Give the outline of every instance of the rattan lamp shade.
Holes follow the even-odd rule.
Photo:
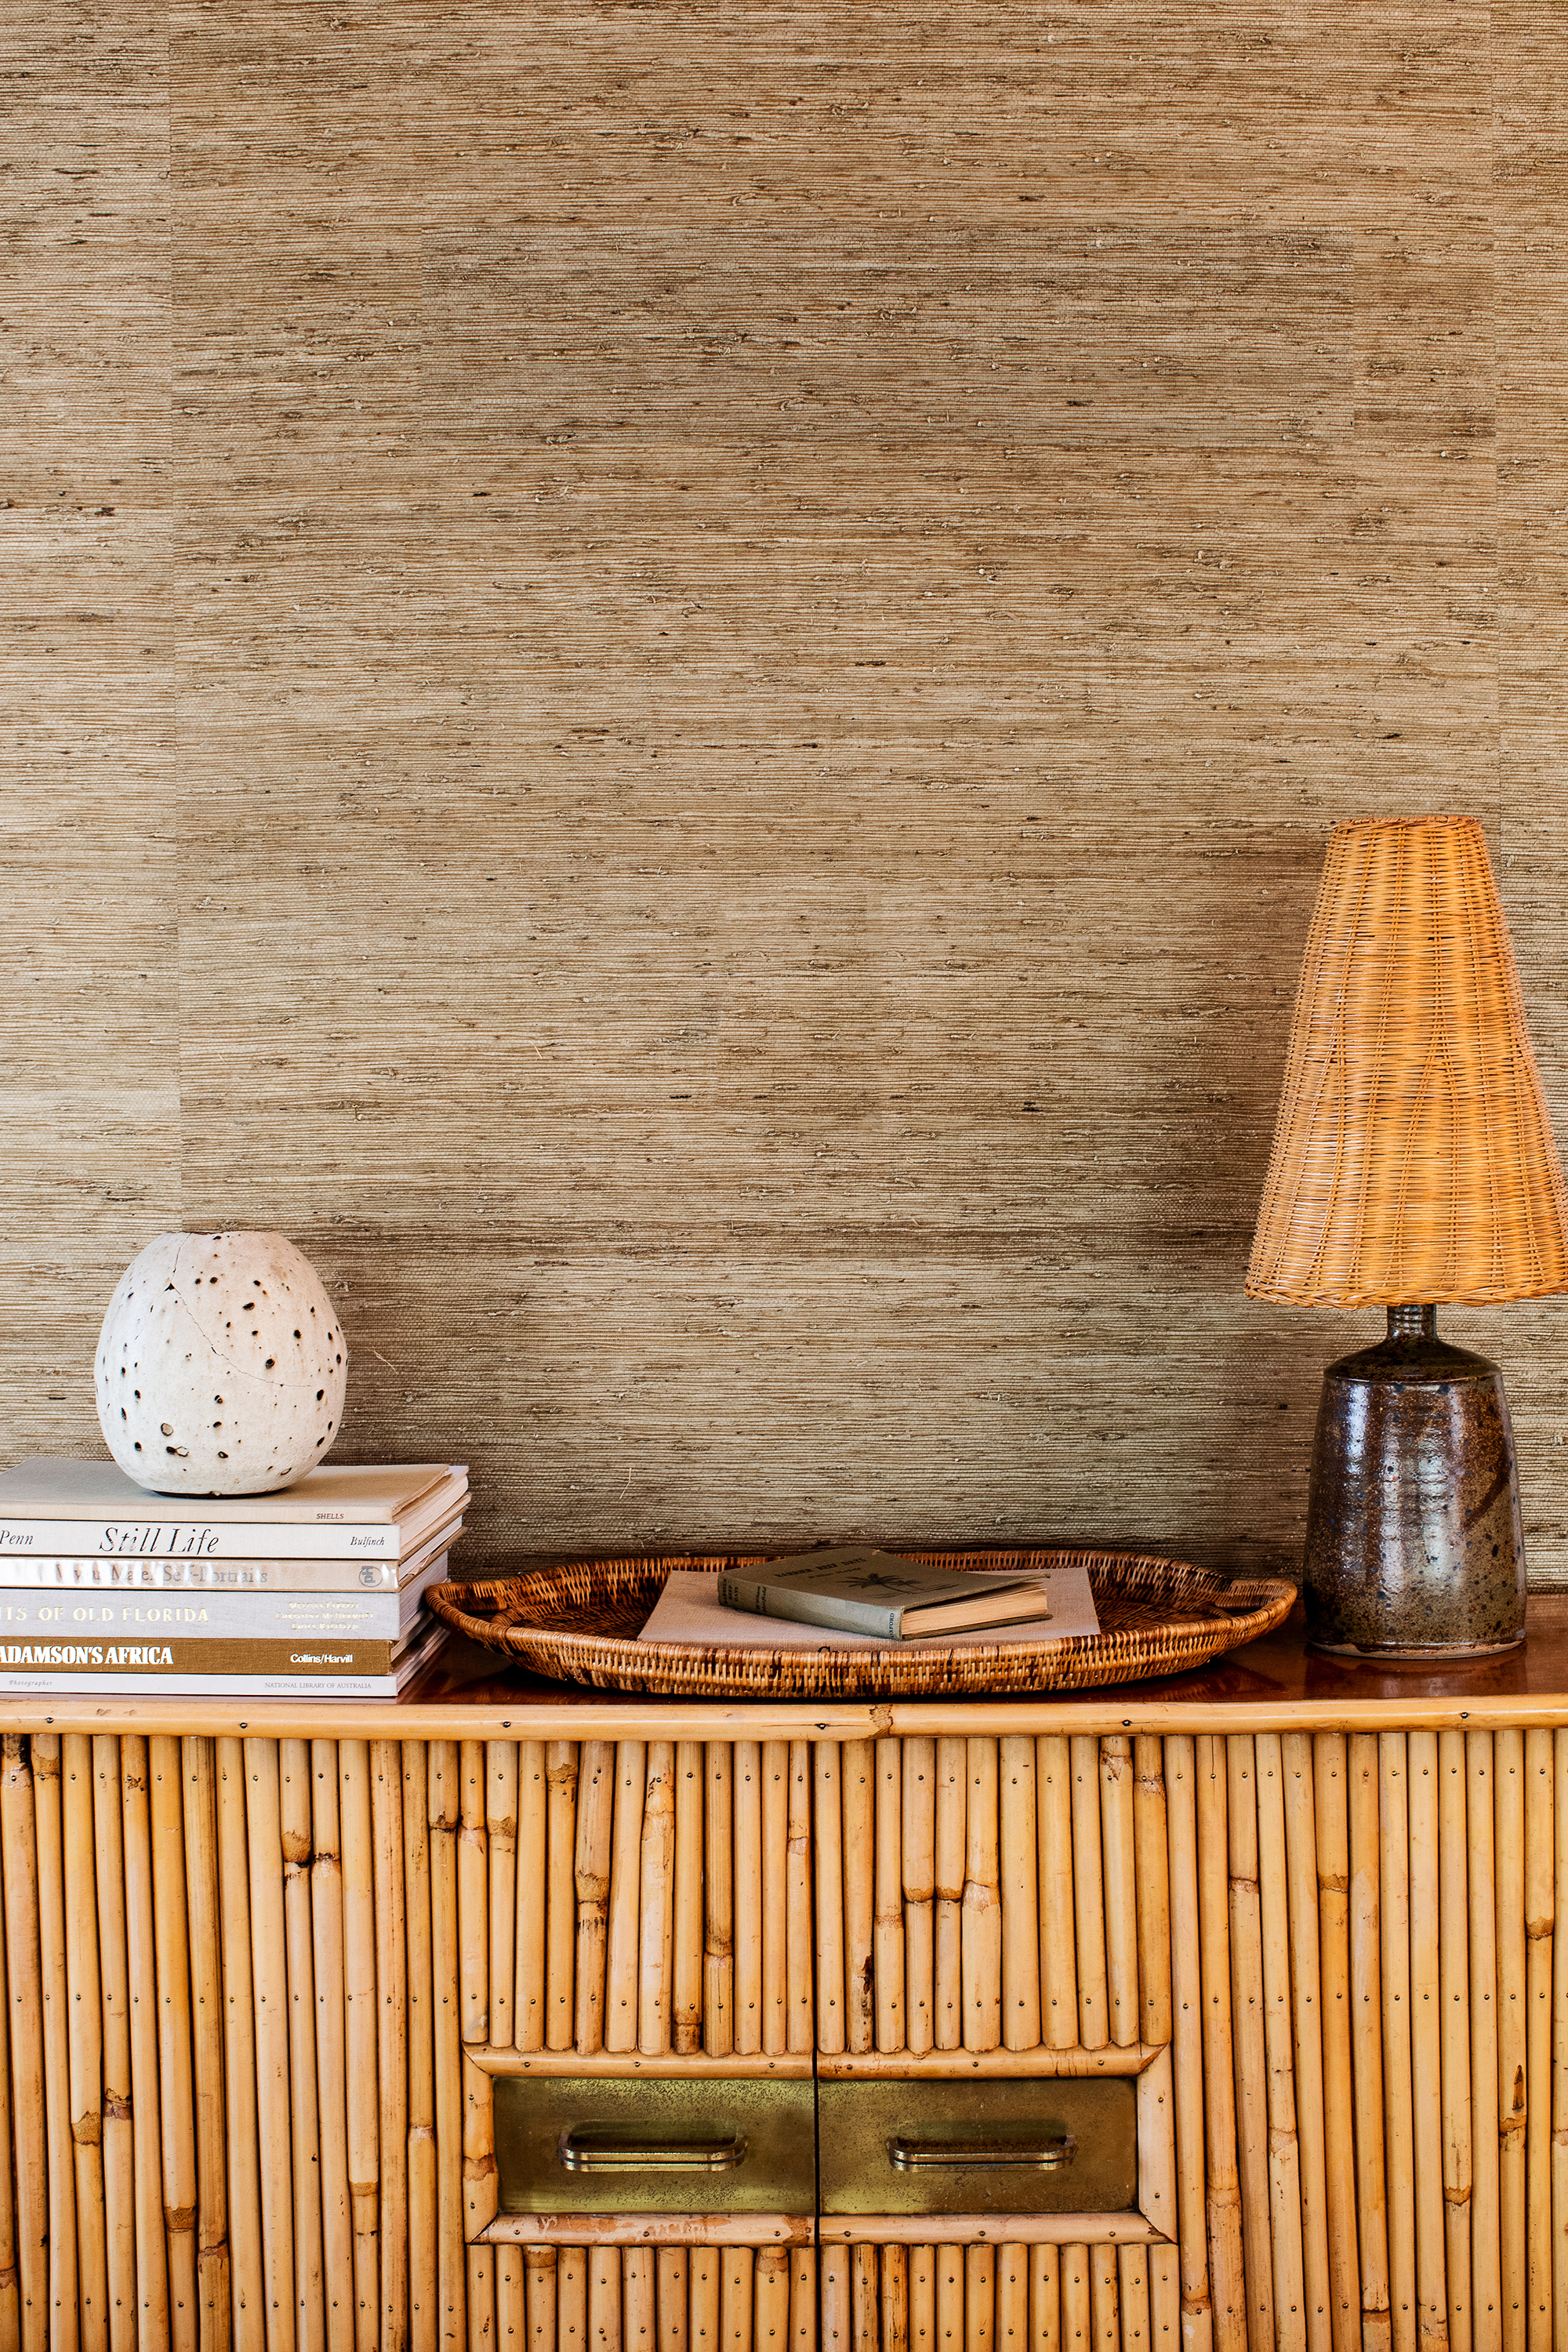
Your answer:
[[[1479,823],[1470,817],[1342,823],[1332,833],[1300,976],[1275,1135],[1245,1288],[1253,1297],[1319,1306],[1503,1301],[1568,1290],[1568,1198],[1526,1029],[1517,971]]]

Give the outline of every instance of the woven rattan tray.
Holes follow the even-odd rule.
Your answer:
[[[1087,1567],[1100,1628],[1097,1636],[817,1650],[638,1642],[636,1637],[669,1571],[679,1569],[713,1572],[759,1562],[769,1554],[645,1556],[595,1559],[500,1580],[444,1582],[426,1592],[431,1607],[449,1625],[540,1675],[607,1688],[697,1696],[793,1698],[877,1696],[942,1697],[972,1692],[1037,1692],[1138,1680],[1194,1667],[1279,1625],[1296,1597],[1291,1582],[1260,1579],[1229,1580],[1165,1558],[1092,1549],[934,1549],[900,1546],[912,1557],[960,1569],[1041,1570],[1072,1562]]]

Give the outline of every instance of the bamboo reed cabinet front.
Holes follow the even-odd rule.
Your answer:
[[[1165,2352],[1183,2347],[1568,2347],[1568,1612],[1535,1603],[1524,1657],[1428,1682],[1310,1664],[1284,1634],[1205,1675],[1054,1702],[771,1709],[627,1699],[450,1674],[399,1706],[224,1709],[197,1702],[6,1702],[1,1773],[0,2346],[677,2352]],[[1136,2193],[1111,2210],[847,2210],[802,2193],[780,2210],[705,2209],[542,2210],[513,2195],[497,2149],[496,2105],[557,2078],[642,2085],[631,2103],[656,2116],[671,2086],[738,2079],[826,2116],[833,2098],[948,2083],[983,2115],[988,2082],[1123,2083],[1136,2119]]]

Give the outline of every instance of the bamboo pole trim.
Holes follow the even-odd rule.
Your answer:
[[[852,2079],[858,2077],[936,2078],[948,2079],[967,2076],[1034,2079],[1139,2076],[1162,2055],[1168,2044],[1132,2043],[1061,2049],[1040,2046],[1024,2051],[936,2051],[915,2057],[908,2053],[818,2053],[818,2079]]]
[[[622,1736],[634,1725],[664,1737],[710,1742],[731,1738],[741,1721],[750,1735],[823,1741],[883,1736],[942,1736],[961,1722],[965,1731],[1027,1732],[1036,1736],[1123,1732],[1156,1737],[1193,1732],[1193,1701],[1163,1696],[1157,1684],[1148,1694],[1110,1688],[1104,1702],[1020,1696],[965,1702],[944,1698],[834,1706],[785,1701],[746,1705],[652,1696],[645,1707],[581,1696],[563,1706],[543,1701],[524,1718],[489,1704],[363,1700],[268,1703],[264,1736],[365,1741],[369,1738],[492,1738],[510,1731],[552,1742]],[[1203,1728],[1217,1734],[1357,1729],[1377,1733],[1484,1727],[1554,1731],[1568,1728],[1568,1695],[1479,1694],[1378,1699],[1256,1697],[1204,1701]],[[259,1729],[253,1713],[241,1717],[233,1702],[197,1699],[37,1698],[14,1693],[5,1701],[5,1720],[20,1737],[84,1722],[95,1734],[241,1736]]]
[[[679,2245],[700,2247],[783,2245],[806,2246],[813,2242],[814,2223],[810,2216],[689,2212],[665,2214],[582,2214],[508,2213],[498,2215],[477,2232],[472,2242],[497,2245],[507,2243],[548,2244],[560,2250],[621,2245]]]
[[[599,2051],[583,2055],[574,2052],[524,2053],[509,2046],[467,2045],[462,2053],[467,2061],[488,2074],[607,2079],[643,2076],[651,2079],[673,2078],[692,2074],[714,2078],[799,2080],[811,2078],[814,2064],[810,2053],[751,2054],[714,2058],[701,2053],[618,2053]]]
[[[1139,2212],[1035,2215],[980,2213],[824,2215],[817,2224],[817,2242],[825,2247],[865,2243],[930,2244],[954,2247],[1010,2243],[1071,2245],[1164,2245],[1171,2242]]]

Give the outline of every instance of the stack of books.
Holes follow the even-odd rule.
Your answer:
[[[447,1576],[448,1549],[459,1532],[468,1485],[465,1467],[444,1464],[319,1466],[282,1492],[214,1498],[152,1494],[138,1486],[110,1461],[37,1457],[0,1475],[0,1692],[324,1698],[395,1696],[428,1661],[446,1631],[423,1604],[426,1588]]]

